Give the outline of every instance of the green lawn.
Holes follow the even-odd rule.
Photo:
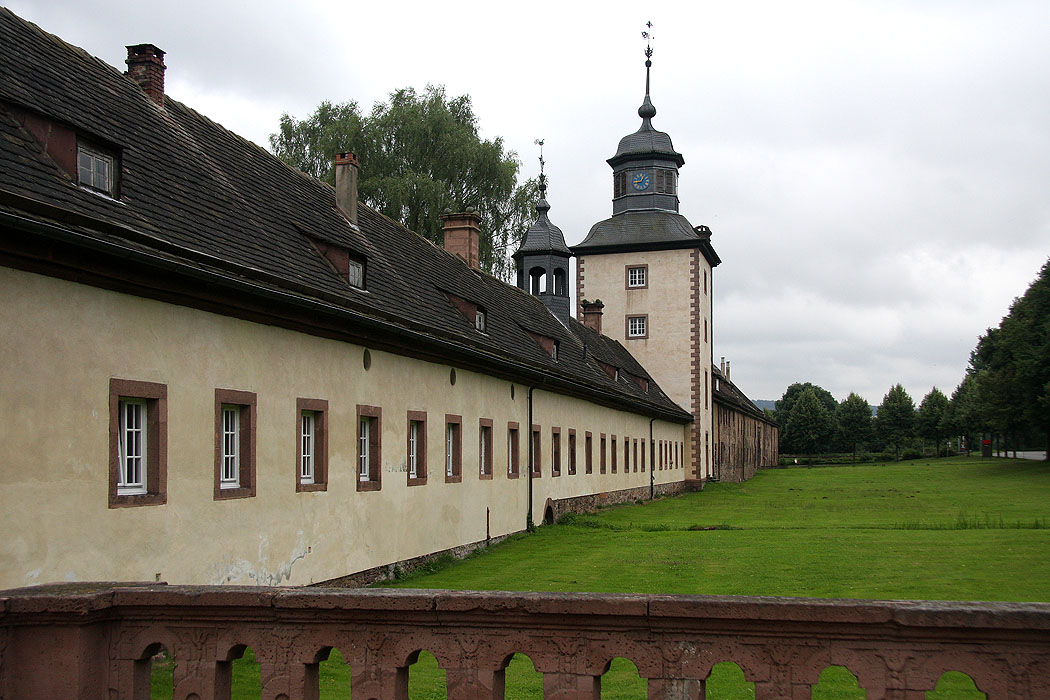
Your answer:
[[[703,492],[639,505],[609,509],[520,536],[439,571],[391,584],[404,587],[487,590],[576,591],[761,595],[903,599],[1050,601],[1050,466],[1040,462],[954,458],[892,464],[762,471],[746,484],[710,484]],[[602,680],[602,700],[642,700],[647,686],[630,661],[617,659]],[[410,700],[444,700],[444,674],[431,654],[423,654],[410,670]],[[507,700],[542,700],[542,680],[527,657],[518,654],[506,671]],[[716,665],[706,690],[710,700],[745,700],[755,693],[735,664]],[[831,666],[814,689],[814,700],[859,700],[866,697],[849,671]],[[349,670],[335,651],[321,667],[322,698],[348,698]],[[983,697],[964,674],[946,674],[927,700],[976,700]],[[235,698],[258,698],[258,667],[248,659],[235,663]],[[167,693],[155,692],[153,698],[170,697],[170,670]]]

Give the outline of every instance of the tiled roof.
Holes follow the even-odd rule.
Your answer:
[[[585,239],[572,248],[575,252],[607,246],[617,246],[637,244],[644,245],[659,243],[678,243],[699,245],[700,237],[685,216],[673,212],[657,210],[633,211],[615,215],[593,225]]]
[[[522,244],[514,254],[514,259],[529,253],[547,253],[553,251],[570,256],[571,252],[565,243],[564,237],[561,229],[550,221],[547,213],[550,209],[549,203],[544,199],[540,199],[536,206],[537,218],[523,238]]]
[[[740,390],[734,383],[726,378],[718,365],[712,365],[712,376],[715,381],[712,393],[713,400],[717,402],[734,408],[739,411],[750,415],[759,420],[775,425],[773,421]]]
[[[384,343],[425,349],[431,357],[446,354],[473,358],[476,366],[512,380],[535,383],[538,376],[553,390],[570,390],[602,403],[682,421],[690,420],[689,414],[668,399],[650,379],[648,392],[631,383],[611,380],[587,354],[601,353],[626,370],[649,377],[624,348],[573,321],[564,326],[534,297],[487,274],[472,269],[456,257],[366,206],[360,205],[358,226],[351,225],[336,208],[333,188],[290,167],[267,152],[170,98],[158,107],[129,77],[0,7],[0,225],[25,236],[62,232],[68,245],[91,245],[96,250],[129,252],[186,275],[209,273],[211,279],[294,301],[298,308],[322,309],[334,318],[369,319]],[[119,200],[76,187],[17,118],[21,111],[37,115],[120,152]],[[310,242],[311,236],[342,246],[367,259],[367,291],[353,289]],[[489,313],[487,333],[481,333],[449,303],[446,291],[485,307]],[[559,340],[558,361],[550,357],[530,336],[528,331]],[[310,318],[306,311],[295,327],[308,327]]]

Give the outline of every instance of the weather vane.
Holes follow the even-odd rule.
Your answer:
[[[540,151],[539,160],[541,168],[539,178],[540,197],[545,199],[546,185],[546,177],[544,171],[545,161],[543,155],[543,147],[546,139],[537,139],[533,142],[540,147]]]
[[[651,47],[651,41],[655,38],[651,32],[653,25],[651,21],[648,21],[645,25],[647,29],[641,32],[642,36],[646,41],[647,43],[644,53],[647,59],[647,65],[652,57],[653,51]]]

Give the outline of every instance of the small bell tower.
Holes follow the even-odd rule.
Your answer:
[[[519,248],[512,256],[516,267],[517,286],[539,298],[550,311],[565,324],[571,315],[569,289],[569,261],[573,254],[566,245],[561,229],[552,223],[548,216],[550,206],[546,199],[547,181],[544,170],[545,164],[542,149],[545,142],[541,139],[536,141],[540,148],[539,199],[536,204],[537,218],[525,235]]]

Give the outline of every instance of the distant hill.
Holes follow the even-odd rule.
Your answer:
[[[767,409],[771,411],[775,409],[775,400],[770,400],[759,399],[752,402],[759,408],[765,410]]]

